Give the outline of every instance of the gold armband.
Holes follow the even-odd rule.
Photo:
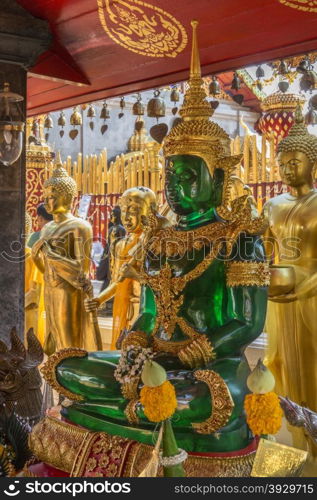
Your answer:
[[[181,349],[178,353],[178,357],[183,364],[191,368],[198,368],[204,366],[215,357],[211,344],[206,335],[199,335],[187,345]]]
[[[124,350],[133,345],[134,346],[144,347],[144,348],[148,347],[148,339],[146,333],[138,331],[132,331],[126,336],[122,342],[121,349]]]
[[[80,401],[84,399],[81,395],[75,394],[70,391],[64,387],[58,382],[56,374],[56,369],[58,365],[64,360],[69,358],[78,357],[84,357],[88,354],[85,350],[78,348],[70,347],[72,348],[66,348],[59,351],[50,356],[46,362],[40,370],[44,378],[52,388],[58,392],[61,395],[73,401]]]
[[[227,269],[226,276],[226,282],[228,287],[243,286],[268,286],[270,282],[270,277],[269,266],[267,262],[241,261],[232,261],[227,263],[226,268]]]

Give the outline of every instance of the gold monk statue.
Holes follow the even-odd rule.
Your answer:
[[[57,164],[52,176],[44,184],[45,207],[48,213],[53,214],[53,220],[44,226],[39,239],[32,247],[32,256],[36,266],[44,275],[44,293],[46,317],[46,331],[45,348],[46,352],[72,347],[102,350],[102,344],[96,316],[85,312],[84,301],[87,293],[92,294],[90,282],[88,278],[92,240],[92,230],[89,223],[72,215],[71,206],[74,198],[77,194],[76,182],[69,176],[58,158]]]
[[[289,397],[293,401],[308,408],[313,411],[317,412],[317,324],[316,320],[317,302],[317,191],[313,188],[313,183],[317,158],[317,137],[309,134],[305,126],[300,107],[297,108],[295,122],[288,136],[278,144],[278,159],[281,177],[284,183],[290,187],[290,192],[274,197],[266,203],[264,209],[269,221],[269,230],[276,248],[275,257],[276,265],[271,266],[271,282],[269,290],[270,301],[267,320],[267,329],[269,336],[269,344],[267,361],[276,378],[276,392],[280,395]],[[306,439],[302,429],[292,427],[293,446],[305,449],[308,444],[312,456],[317,458],[317,448],[309,438]]]
[[[114,297],[113,312],[113,320],[111,350],[116,350],[117,342],[122,333],[129,330],[139,314],[140,294],[141,288],[138,280],[131,277],[124,277],[123,270],[127,264],[131,262],[138,249],[142,243],[142,238],[144,231],[144,223],[150,214],[157,213],[157,208],[156,195],[151,189],[144,187],[136,187],[128,189],[124,192],[120,200],[122,222],[127,232],[126,236],[118,241],[112,246],[111,281],[108,287],[100,293],[98,297],[85,300],[85,307],[88,312],[95,311],[103,303]],[[167,223],[166,218],[161,217],[158,219],[166,225]]]

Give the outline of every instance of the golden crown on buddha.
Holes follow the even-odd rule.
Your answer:
[[[207,96],[203,86],[203,80],[201,76],[201,70],[197,39],[197,31],[198,21],[193,20],[191,23],[193,28],[193,37],[190,74],[189,83],[189,87],[185,94],[183,103],[179,113],[182,117],[182,121],[174,127],[171,130],[164,140],[163,145],[163,152],[165,157],[176,155],[187,154],[199,156],[205,161],[211,175],[213,175],[215,168],[230,169],[240,161],[242,155],[230,156],[230,136],[217,124],[208,119],[213,115],[213,110],[210,104],[207,100]]]

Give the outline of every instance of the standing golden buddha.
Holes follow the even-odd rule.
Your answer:
[[[271,283],[269,291],[270,301],[267,320],[267,329],[269,336],[268,363],[276,378],[276,392],[317,412],[317,325],[315,320],[317,305],[317,194],[313,184],[317,159],[317,137],[309,134],[305,126],[300,107],[297,108],[295,122],[288,136],[278,144],[278,159],[281,177],[284,183],[290,187],[290,192],[274,197],[265,205],[264,210],[269,220],[269,236],[273,237],[276,263],[271,269]],[[294,446],[304,449],[308,446],[313,457],[317,458],[317,448],[310,439],[305,437],[302,429],[292,428],[293,442]]]
[[[76,183],[67,173],[59,159],[52,176],[44,183],[45,209],[53,215],[53,220],[43,227],[40,238],[32,247],[32,256],[36,266],[44,275],[44,291],[46,318],[46,335],[45,346],[47,351],[52,351],[52,345],[58,350],[63,348],[74,347],[89,349],[102,349],[101,338],[97,323],[91,315],[84,310],[84,299],[91,286],[88,278],[92,240],[92,230],[90,224],[82,219],[72,215],[71,206],[77,191]]]
[[[113,312],[113,320],[111,350],[115,350],[119,337],[124,330],[129,330],[139,314],[140,295],[141,289],[139,281],[130,276],[123,275],[124,266],[128,264],[142,244],[142,239],[144,232],[144,222],[150,215],[157,212],[157,206],[156,195],[151,189],[144,187],[136,187],[128,189],[124,192],[120,200],[120,204],[122,217],[122,222],[127,232],[126,236],[118,241],[112,248],[111,265],[111,282],[107,288],[100,293],[98,297],[85,300],[85,306],[87,311],[94,311],[103,303],[114,297]],[[168,221],[164,218],[160,217],[160,222],[165,225],[168,225]]]

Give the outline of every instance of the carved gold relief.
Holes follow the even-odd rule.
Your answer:
[[[300,10],[308,12],[317,12],[317,0],[278,0],[280,3],[294,9]]]
[[[232,413],[234,406],[229,390],[225,382],[219,374],[211,370],[197,370],[194,374],[196,379],[205,382],[210,390],[212,411],[211,415],[206,421],[199,423],[193,423],[192,425],[196,432],[203,434],[210,434],[215,432],[226,425]]]
[[[172,15],[156,6],[148,4],[139,0],[115,0],[111,2],[108,0],[97,0],[100,21],[104,29],[113,41],[127,49],[136,53],[152,57],[176,57],[185,47],[187,43],[187,35],[184,27]]]

